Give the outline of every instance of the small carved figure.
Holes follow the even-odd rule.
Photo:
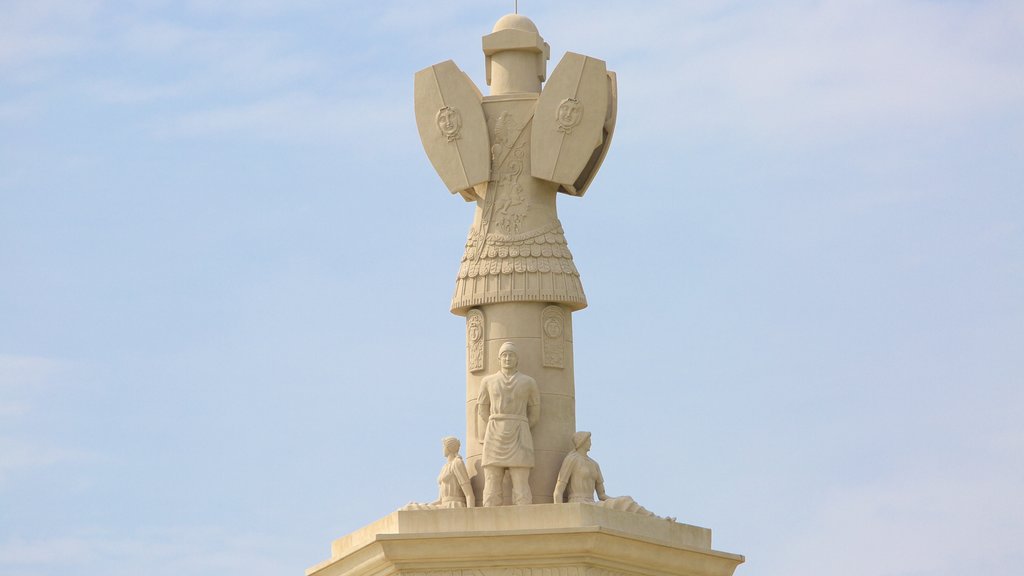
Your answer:
[[[402,510],[410,510],[475,507],[475,496],[470,484],[468,472],[464,462],[459,453],[461,444],[457,437],[450,436],[442,439],[443,451],[447,461],[441,470],[437,480],[439,487],[438,500],[427,504],[411,503],[405,506]]]
[[[565,491],[568,486],[568,503],[589,503],[617,510],[632,512],[647,516],[656,517],[656,515],[642,507],[629,496],[608,497],[604,489],[604,480],[599,465],[587,455],[591,447],[591,432],[580,431],[575,433],[572,438],[575,450],[567,455],[560,469],[553,495],[554,504],[564,504]],[[596,491],[599,501],[595,502],[594,497]],[[674,517],[667,520],[674,521]]]
[[[478,438],[483,442],[482,461],[484,472],[483,506],[499,506],[503,501],[502,486],[504,471],[508,470],[512,480],[513,504],[518,505],[532,504],[532,495],[529,483],[529,474],[534,465],[534,453],[531,429],[540,418],[540,393],[536,382],[533,378],[518,371],[518,353],[514,344],[506,342],[499,349],[499,371],[483,378],[477,403],[478,423]]]

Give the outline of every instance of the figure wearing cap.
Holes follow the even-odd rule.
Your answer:
[[[485,473],[483,492],[483,506],[499,506],[503,500],[502,486],[504,473],[507,469],[512,482],[512,500],[515,505],[533,504],[532,494],[529,484],[529,474],[535,463],[534,450],[531,427],[535,426],[540,416],[540,396],[537,384],[533,378],[518,371],[518,357],[516,345],[506,341],[501,347],[498,355],[500,367],[499,371],[483,379],[477,401],[478,416],[481,422],[477,430],[484,430],[481,440],[483,445],[482,465]]]
[[[418,130],[427,156],[449,191],[476,205],[457,276],[450,311],[467,319],[467,438],[478,437],[475,403],[485,374],[493,373],[499,345],[515,340],[520,364],[537,378],[545,405],[555,408],[542,417],[533,434],[538,462],[530,480],[537,502],[548,502],[575,425],[571,314],[587,306],[583,287],[557,215],[556,198],[559,193],[582,197],[606,155],[615,123],[616,79],[601,60],[568,51],[547,79],[550,49],[531,20],[517,13],[503,16],[482,40],[489,96],[483,96],[467,75],[450,60],[421,70],[415,76],[415,107]],[[467,458],[476,491],[481,489],[479,469],[484,448],[468,441]]]

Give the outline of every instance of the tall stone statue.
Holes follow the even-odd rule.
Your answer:
[[[565,54],[542,89],[550,50],[531,20],[515,13],[502,17],[482,40],[489,96],[485,96],[451,60],[418,71],[415,80],[415,108],[418,129],[426,154],[448,189],[476,205],[457,279],[450,311],[467,319],[467,438],[475,438],[476,408],[484,375],[493,372],[499,345],[515,341],[523,370],[537,378],[545,410],[533,431],[535,463],[530,482],[536,503],[549,502],[559,467],[566,454],[575,425],[571,313],[587,306],[581,281],[556,213],[557,193],[582,197],[595,176],[608,149],[616,118],[616,80],[603,61],[571,52]],[[479,468],[486,449],[479,443],[467,442],[467,459],[476,494],[483,493]]]
[[[484,471],[483,506],[497,506],[502,504],[503,496],[502,486],[505,470],[511,477],[513,503],[517,505],[531,504],[533,500],[528,478],[535,462],[531,427],[536,424],[540,416],[540,396],[537,384],[533,378],[518,371],[518,358],[516,346],[511,343],[504,343],[499,350],[500,371],[483,378],[477,402],[478,416],[480,420],[479,430],[484,429],[481,439],[483,446],[482,464]]]
[[[485,96],[453,62],[447,60],[415,74],[415,117],[426,154],[447,188],[473,204],[473,217],[455,284],[450,311],[465,318],[466,372],[466,459],[463,467],[455,438],[445,439],[446,464],[438,478],[439,500],[428,504],[412,504],[331,543],[331,558],[305,571],[310,576],[369,576],[388,574],[507,576],[510,570],[521,576],[613,576],[623,574],[674,576],[731,576],[744,557],[711,549],[711,530],[658,519],[627,496],[608,497],[600,467],[590,456],[590,432],[576,432],[572,314],[588,305],[556,211],[557,195],[583,196],[608,151],[616,116],[616,79],[601,60],[567,52],[547,79],[548,46],[530,19],[514,14],[502,17],[482,40],[489,96]]]

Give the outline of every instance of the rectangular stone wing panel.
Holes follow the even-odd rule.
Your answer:
[[[568,51],[552,73],[542,92],[537,105],[531,143],[531,172],[534,177],[562,184],[569,193],[575,194],[575,184],[590,162],[595,150],[602,144],[610,97],[608,75],[604,61]]]
[[[451,193],[460,193],[469,200],[475,198],[474,186],[488,182],[490,169],[489,138],[481,102],[483,96],[465,73],[450,60],[432,66],[417,72],[415,76],[415,110],[417,126],[424,149],[433,166]]]

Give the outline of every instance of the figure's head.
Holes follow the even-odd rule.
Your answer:
[[[485,54],[486,79],[488,85],[492,87],[492,94],[500,94],[514,92],[540,92],[540,83],[546,79],[546,65],[550,52],[550,48],[540,35],[536,25],[527,17],[517,14],[508,14],[499,19],[490,34],[483,37],[483,50]]]
[[[449,436],[442,439],[443,450],[445,456],[458,455],[461,445],[459,439],[453,436]]]
[[[588,451],[591,445],[591,432],[585,431],[579,431],[574,434],[572,438],[573,444],[576,450]]]
[[[510,342],[506,342],[500,347],[498,355],[499,363],[500,367],[505,370],[516,370],[518,363],[518,352],[516,346]]]

